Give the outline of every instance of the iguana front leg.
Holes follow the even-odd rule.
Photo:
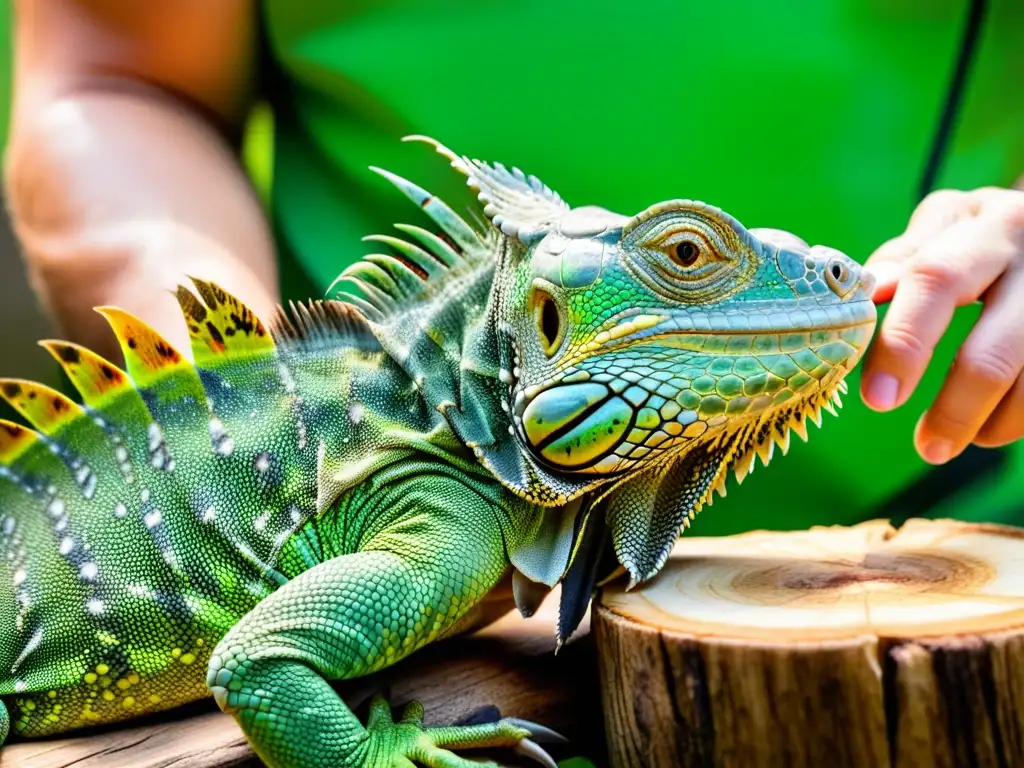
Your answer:
[[[506,568],[504,545],[495,514],[476,492],[457,481],[446,478],[441,482],[424,483],[405,511],[369,538],[358,553],[338,557],[310,569],[262,601],[225,636],[212,655],[207,680],[221,708],[235,716],[257,753],[270,766],[381,768],[413,765],[413,761],[435,768],[478,767],[443,748],[525,745],[527,753],[536,749],[527,738],[544,730],[515,720],[476,726],[422,729],[422,707],[410,706],[399,723],[393,723],[387,703],[375,701],[365,729],[327,682],[367,674],[394,663],[447,631],[498,582]],[[534,756],[553,766],[545,752]]]

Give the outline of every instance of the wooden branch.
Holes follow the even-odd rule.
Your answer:
[[[427,724],[453,723],[482,714],[482,710],[496,706],[502,715],[529,719],[554,728],[571,739],[571,745],[551,750],[558,758],[604,750],[592,640],[587,636],[566,646],[557,656],[553,655],[557,596],[553,595],[528,622],[513,612],[475,635],[433,645],[375,676],[338,685],[345,701],[361,715],[372,693],[389,687],[393,704],[400,705],[415,697],[425,705]],[[29,741],[11,744],[0,750],[0,768],[204,768],[260,765],[233,719],[219,712],[211,700],[124,727],[115,727],[65,738]],[[491,756],[508,758],[508,751]]]
[[[603,591],[593,615],[611,765],[624,767],[784,766],[788,768],[896,768],[1024,765],[1024,530],[944,521],[912,520],[897,531],[883,521],[793,533],[756,532],[729,538],[681,538],[660,577],[628,594],[616,584]]]

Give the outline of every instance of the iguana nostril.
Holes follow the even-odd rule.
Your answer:
[[[852,262],[848,261],[845,256],[833,256],[827,263],[825,269],[825,277],[830,290],[840,298],[844,298],[851,294],[859,283],[860,273],[859,267],[854,267]]]

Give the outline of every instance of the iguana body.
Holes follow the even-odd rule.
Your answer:
[[[560,636],[572,633],[612,552],[636,582],[656,574],[678,534],[733,469],[741,476],[830,401],[869,340],[875,317],[868,278],[845,256],[770,230],[749,232],[721,211],[688,200],[660,204],[631,219],[593,208],[571,209],[533,178],[456,156],[439,147],[478,192],[490,222],[471,227],[440,201],[408,182],[381,171],[437,222],[442,234],[402,226],[408,240],[380,237],[392,254],[368,257],[341,276],[361,293],[282,312],[269,332],[250,312],[215,286],[195,280],[198,296],[180,288],[178,296],[193,339],[193,366],[138,320],[114,309],[102,310],[123,344],[126,372],[73,344],[46,343],[84,397],[82,407],[35,383],[5,380],[0,392],[36,429],[4,422],[0,431],[0,692],[15,732],[33,737],[163,709],[211,694],[238,719],[257,752],[271,766],[469,765],[442,747],[513,746],[547,761],[528,738],[545,730],[516,721],[423,731],[417,706],[397,725],[378,700],[364,729],[326,681],[368,674],[474,621],[474,610],[511,573],[516,602],[527,615],[553,584],[563,581]]]

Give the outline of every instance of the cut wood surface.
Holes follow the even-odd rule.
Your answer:
[[[553,655],[557,594],[548,599],[533,618],[524,621],[514,612],[472,636],[441,642],[374,676],[341,684],[339,690],[348,704],[362,715],[372,693],[388,687],[392,702],[398,706],[415,697],[425,705],[427,725],[446,724],[470,718],[495,719],[486,709],[496,706],[502,715],[530,719],[555,729],[570,738],[571,744],[550,749],[558,759],[573,755],[603,753],[604,744],[593,648],[588,636],[567,645],[557,656]],[[138,722],[69,737],[13,743],[0,750],[0,768],[213,768],[260,765],[233,719],[219,712],[211,701]],[[489,756],[508,758],[508,751]]]
[[[617,583],[603,590],[593,615],[611,765],[618,767],[669,768],[715,766],[814,768],[958,768],[962,766],[1024,767],[1024,531],[1015,528],[913,519],[897,531],[884,521],[790,533],[754,532],[729,538],[681,538],[660,577],[628,593]]]

